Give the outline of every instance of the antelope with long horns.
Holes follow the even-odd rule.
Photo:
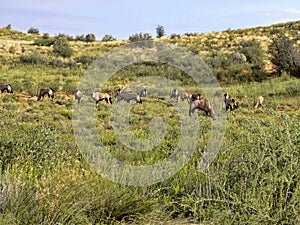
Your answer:
[[[97,92],[92,92],[91,95],[92,99],[96,102],[96,108],[98,108],[98,102],[101,101],[105,100],[106,103],[108,103],[112,104],[111,96],[107,93]]]
[[[142,100],[140,95],[135,93],[125,91],[121,91],[119,88],[117,91],[116,101],[118,102],[122,100],[127,101],[125,102],[130,102],[132,100],[136,101],[138,103],[142,103]]]
[[[264,97],[260,95],[260,96],[257,97],[256,102],[254,106],[255,109],[258,109],[260,106],[261,108],[264,100]]]
[[[48,87],[44,87],[46,88],[41,88],[38,95],[37,100],[38,102],[43,96],[43,99],[45,95],[47,95],[49,99],[50,98],[53,99],[54,97],[54,93],[53,89],[52,89]]]
[[[213,120],[217,119],[216,118],[212,103],[210,101],[206,100],[195,100],[191,102],[190,103],[189,116],[193,116],[192,115],[196,109],[201,110],[205,112],[205,113],[207,117],[210,112],[210,114]]]
[[[13,90],[11,84],[0,84],[0,89],[1,93],[4,93],[6,91],[8,93],[13,93]]]

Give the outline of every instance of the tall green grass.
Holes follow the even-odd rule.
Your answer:
[[[68,70],[65,77],[57,67],[47,70],[42,66],[27,65],[26,67],[13,67],[12,71],[4,69],[6,76],[2,81],[12,80],[16,90],[14,94],[2,94],[0,100],[0,223],[5,224],[174,224],[178,223],[225,224],[256,224],[299,224],[300,213],[299,158],[300,108],[298,96],[290,93],[297,92],[298,80],[286,79],[273,79],[266,82],[223,86],[223,90],[240,103],[240,107],[232,114],[227,115],[225,137],[219,153],[207,171],[200,172],[199,163],[206,148],[210,137],[211,120],[198,111],[199,117],[200,134],[196,141],[198,146],[190,161],[177,173],[168,179],[156,184],[138,187],[126,186],[112,182],[93,171],[82,156],[76,144],[73,133],[72,120],[73,100],[72,91],[80,77]],[[130,113],[130,128],[136,138],[145,139],[150,135],[149,123],[153,117],[159,116],[168,124],[165,137],[151,152],[138,152],[128,149],[119,141],[112,128],[111,106],[101,102],[99,111],[86,94],[80,107],[95,107],[95,123],[100,127],[98,136],[106,146],[108,151],[123,162],[135,165],[149,165],[160,161],[171,154],[178,141],[181,126],[179,117],[167,96],[165,100],[150,95],[139,105],[134,105]],[[105,85],[106,90],[114,93],[115,87],[124,85],[133,80],[154,73],[161,76],[166,72],[167,76],[175,73],[176,82],[184,87],[186,91],[197,92],[201,91],[194,83],[190,84],[184,78],[184,74],[171,68],[163,68],[158,65],[151,67],[134,65],[119,72],[123,80],[111,79]],[[38,102],[31,96],[40,85],[56,84],[57,94],[53,100],[46,98]],[[257,95],[263,95],[265,99],[263,109],[253,110],[253,101]],[[184,105],[187,113],[189,107],[187,102],[172,103]],[[26,97],[19,95],[21,91],[27,93]],[[153,90],[160,87],[151,87]]]
[[[1,72],[0,83],[12,83],[14,94],[0,94],[0,224],[175,224],[300,224],[300,162],[300,124],[299,80],[293,79],[284,73],[280,78],[267,80],[261,83],[249,82],[232,85],[221,83],[223,90],[238,101],[240,106],[233,115],[228,113],[226,121],[226,133],[219,153],[207,171],[201,172],[199,166],[200,161],[209,141],[211,120],[199,112],[199,137],[195,141],[199,145],[189,162],[177,173],[160,183],[138,187],[126,186],[112,182],[94,171],[83,157],[75,142],[72,124],[73,114],[73,93],[86,69],[98,56],[129,41],[120,41],[105,43],[99,42],[87,43],[78,41],[70,42],[74,51],[74,58],[67,59],[57,58],[51,54],[51,47],[43,47],[31,45],[40,35],[32,35],[12,30],[0,28],[1,49],[0,66]],[[145,85],[149,91],[150,96],[145,99],[142,105],[134,105],[130,113],[130,129],[136,138],[147,139],[151,134],[149,126],[153,117],[160,117],[167,123],[165,136],[152,151],[138,152],[130,149],[122,144],[113,130],[111,106],[101,103],[99,111],[95,109],[95,118],[91,118],[99,128],[98,136],[109,152],[123,162],[133,165],[150,165],[161,161],[172,153],[178,142],[181,126],[179,116],[166,95],[164,100],[151,95],[151,91],[156,92],[164,88],[163,84],[152,85],[145,82],[141,86]],[[207,57],[212,50],[225,51],[228,55],[239,43],[239,37],[268,36],[272,28],[280,29],[295,36],[295,31],[282,24],[261,29],[251,29],[178,36],[174,39],[164,39],[187,47],[197,54]],[[136,64],[121,69],[106,82],[101,90],[108,92],[114,96],[117,88],[127,88],[129,83],[153,75],[170,79],[189,92],[204,93],[192,79],[188,79],[185,73],[171,66],[148,62],[143,64]],[[36,98],[38,90],[44,86],[51,86],[55,91],[55,97],[52,101],[46,98],[37,103]],[[257,95],[263,95],[265,99],[262,109],[256,110],[252,108]],[[96,107],[86,92],[79,107]],[[100,84],[94,83],[91,89],[99,90]],[[172,103],[185,105],[188,112],[188,102]],[[237,70],[238,79],[240,68],[230,68]],[[298,21],[288,25],[297,26]],[[187,145],[190,140],[184,140]]]

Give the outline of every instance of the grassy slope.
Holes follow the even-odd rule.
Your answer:
[[[76,87],[84,68],[54,68],[41,65],[15,65],[8,61],[1,65],[1,82],[12,82],[16,92],[11,95],[5,94],[1,96],[0,107],[0,164],[2,169],[0,179],[0,224],[88,224],[127,223],[140,224],[177,223],[190,222],[208,224],[246,224],[250,222],[254,224],[299,224],[300,210],[299,160],[300,156],[299,133],[300,104],[298,96],[289,95],[286,88],[290,85],[300,86],[299,81],[284,77],[259,83],[232,85],[223,85],[223,90],[238,99],[240,107],[234,115],[228,115],[226,133],[220,152],[207,173],[199,173],[198,164],[209,137],[210,120],[202,116],[199,118],[201,128],[198,150],[187,165],[173,177],[156,185],[141,187],[129,187],[113,183],[95,174],[81,157],[74,140],[72,128],[72,92]],[[137,137],[144,138],[149,135],[148,124],[153,115],[159,115],[165,119],[175,131],[168,130],[167,138],[154,150],[148,153],[135,153],[122,146],[114,135],[110,117],[110,106],[101,105],[101,110],[96,112],[96,122],[106,128],[101,131],[101,139],[107,146],[110,152],[126,163],[149,164],[159,161],[171,153],[177,142],[180,123],[170,104],[157,102],[155,98],[150,97],[141,105],[134,106],[131,119],[132,129]],[[51,51],[51,47],[42,48],[31,45],[32,37],[15,31],[13,38],[6,34],[1,36],[3,56],[9,59],[16,58],[20,51],[13,54],[7,53],[8,40],[18,49],[25,48],[25,52],[36,51]],[[121,43],[104,43],[98,42],[92,43],[74,42],[75,56],[86,54],[100,54]],[[50,83],[56,86],[57,94],[55,99],[36,102],[35,95],[39,87]],[[189,47],[200,46],[203,37],[218,38],[219,32],[192,37],[182,36],[178,42]],[[261,94],[265,96],[265,108],[256,111],[252,109],[254,97]],[[238,35],[244,32],[252,34],[254,29],[246,29],[242,31],[229,31]],[[186,85],[186,90],[197,91],[197,87]],[[83,105],[95,105],[85,97]],[[266,32],[267,28],[260,28],[261,33]],[[287,23],[278,27],[288,27]],[[220,32],[220,41],[224,38]]]

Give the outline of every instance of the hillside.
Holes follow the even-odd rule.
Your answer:
[[[192,56],[199,55],[209,67],[219,82],[220,88],[212,87],[206,88],[213,93],[209,113],[215,113],[217,118],[213,120],[202,111],[196,111],[189,117],[190,104],[187,100],[181,101],[170,99],[169,94],[175,86],[183,93],[196,93],[207,99],[205,87],[201,87],[182,70],[166,63],[148,62],[128,65],[113,74],[104,84],[92,77],[83,82],[81,103],[74,102],[74,93],[88,68],[100,55],[129,42],[128,40],[108,41],[83,41],[69,40],[65,37],[50,37],[46,35],[31,34],[0,28],[0,83],[10,83],[14,93],[0,93],[0,225],[47,224],[115,224],[119,225],[150,224],[202,225],[217,224],[231,225],[238,224],[300,224],[300,144],[299,140],[300,128],[300,79],[294,73],[298,67],[281,67],[270,64],[277,52],[272,50],[272,44],[279,39],[295,57],[299,52],[300,21],[271,25],[273,26],[197,34],[173,35],[154,40],[169,42],[188,48]],[[139,89],[146,88],[149,94],[139,104],[115,101],[117,88],[129,90],[136,82]],[[107,92],[112,98],[112,104],[101,101],[97,109],[91,91]],[[227,93],[236,101],[238,106],[233,113],[224,110],[223,93]],[[51,87],[54,91],[54,99],[46,97],[37,102],[37,94],[41,87]],[[109,60],[93,70],[101,79],[103,74],[98,73],[99,68],[106,68],[120,61]],[[261,108],[255,110],[253,106],[258,95],[265,97]],[[217,154],[206,170],[201,166],[211,155]],[[127,59],[127,53],[118,52],[116,59]],[[171,82],[165,82],[154,82],[153,75]],[[177,172],[172,169],[177,163],[183,163]],[[198,72],[207,71],[204,65]],[[102,145],[106,151],[99,151]]]
[[[213,50],[226,51],[231,51],[238,46],[242,40],[258,40],[261,44],[262,48],[266,49],[270,43],[272,35],[281,32],[285,34],[289,37],[297,41],[297,46],[300,47],[300,20],[298,21],[276,24],[269,26],[241,29],[233,30],[229,29],[225,31],[216,32],[200,33],[172,34],[168,37],[164,37],[159,40],[175,43],[198,51],[203,54]],[[15,47],[17,54],[20,54],[22,47],[27,51],[31,51],[30,44],[42,36],[38,34],[32,34],[4,28],[0,28],[0,54],[8,54],[11,46]],[[79,41],[75,41],[71,42],[72,47],[74,47],[78,55],[86,53],[97,54],[100,49],[104,46],[108,48],[112,47],[116,47],[129,42],[130,41],[123,40],[111,41],[108,43],[98,40],[91,43],[82,43]],[[50,51],[51,48],[44,48],[44,51]],[[78,51],[79,48],[83,49],[83,52]]]
[[[251,63],[246,54],[247,60],[243,65],[236,65],[241,63],[233,62],[234,54],[242,52],[241,48],[241,44],[254,42],[259,44],[258,48],[265,52],[261,58],[259,63],[265,65],[259,69],[260,77],[266,77],[270,74],[276,72],[276,68],[271,61],[272,56],[268,51],[273,38],[282,33],[287,37],[294,42],[294,48],[299,50],[300,46],[300,21],[277,24],[270,26],[233,30],[229,30],[218,32],[212,32],[200,34],[196,33],[188,33],[180,35],[176,34],[172,34],[168,37],[164,37],[154,40],[174,43],[187,48],[199,55],[212,69],[220,81],[232,82],[232,80],[241,79],[239,74],[242,74],[248,70],[248,80],[256,80],[257,73],[251,68],[257,67],[257,63]],[[72,57],[63,59],[59,57],[53,57],[52,51],[53,49],[53,44],[46,44],[54,42],[55,38],[47,35],[30,34],[4,28],[0,28],[0,59],[3,63],[2,64],[18,63],[20,56],[25,55],[25,56],[42,58],[42,63],[48,64],[66,64],[71,65],[75,63],[84,64],[87,66],[99,55],[115,47],[129,43],[129,40],[105,41],[96,40],[91,42],[81,41],[76,41],[74,37],[64,34],[59,35],[68,39],[73,52]],[[231,65],[235,65],[233,69]]]

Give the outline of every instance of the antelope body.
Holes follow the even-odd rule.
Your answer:
[[[189,116],[193,116],[192,115],[196,109],[204,111],[206,113],[206,117],[207,116],[209,112],[211,116],[214,121],[216,118],[214,110],[211,102],[207,100],[195,100],[190,103]]]
[[[98,107],[98,102],[104,100],[105,100],[107,104],[108,103],[112,104],[111,96],[107,93],[96,92],[92,92],[91,97],[95,100],[96,104],[96,107]]]
[[[53,89],[52,89],[48,87],[44,88],[41,88],[38,95],[37,100],[38,102],[43,96],[43,99],[46,94],[48,97],[48,98],[52,98],[53,100],[54,96],[54,92]]]
[[[201,95],[197,93],[182,93],[180,96],[181,100],[183,100],[187,99],[188,103],[193,102],[191,101],[199,100],[201,99]]]
[[[77,100],[78,104],[80,104],[81,100],[81,94],[80,90],[76,90],[74,94],[75,100]]]
[[[235,100],[234,98],[230,99],[229,100],[229,96],[226,92],[226,94],[224,94],[225,112],[226,111],[229,109],[232,114],[234,110],[238,108],[238,104]]]
[[[138,103],[142,103],[142,100],[140,95],[135,93],[130,92],[120,91],[120,89],[118,89],[117,92],[116,101],[118,102],[122,100],[127,101],[125,102],[130,102],[132,100],[136,101]]]
[[[13,93],[12,87],[11,84],[0,84],[0,89],[1,93],[4,93],[4,91],[7,91],[7,93]]]
[[[170,95],[170,99],[175,98],[178,102],[179,94],[179,93],[177,89],[176,88],[172,90]]]
[[[256,100],[256,102],[254,106],[255,110],[256,109],[260,107],[262,107],[262,104],[264,100],[263,96],[258,96]]]
[[[178,101],[184,101],[186,98],[188,102],[189,103],[195,100],[200,100],[201,96],[200,94],[196,93],[190,93],[182,92],[180,95],[179,92],[177,89],[173,89],[170,95],[170,99],[174,98]]]
[[[142,89],[139,94],[141,98],[142,97],[147,97],[147,90],[146,89]]]
[[[238,105],[234,98],[230,99],[227,99],[225,102],[225,109],[227,112],[228,108],[232,114],[234,110],[238,108]]]

